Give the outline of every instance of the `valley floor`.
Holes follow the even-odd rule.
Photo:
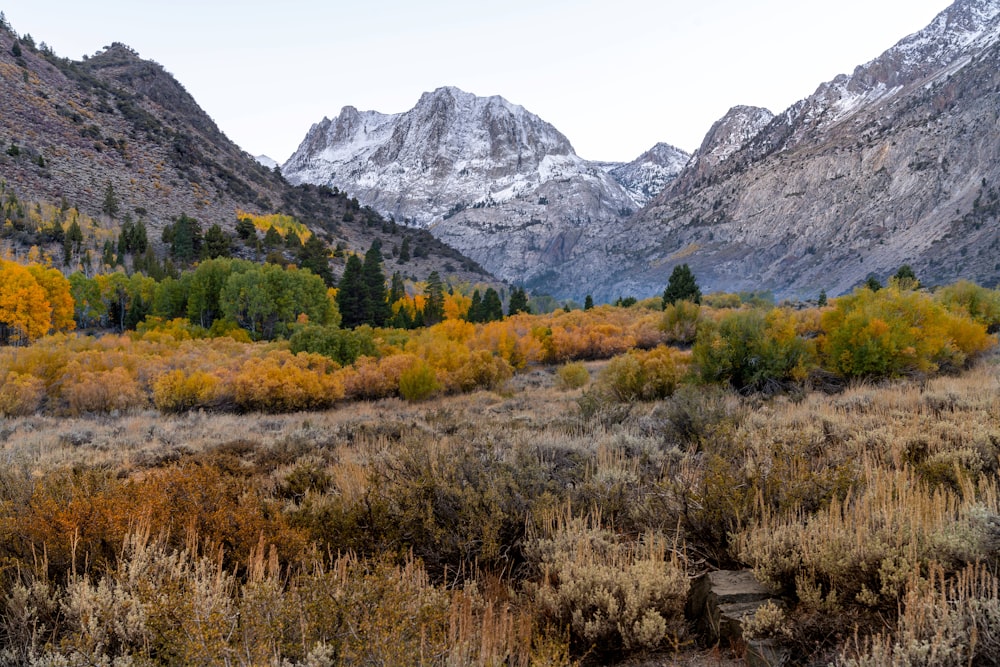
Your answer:
[[[1000,640],[993,636],[1000,613],[996,573],[1000,543],[1000,389],[996,359],[990,357],[962,375],[882,384],[858,384],[834,395],[816,393],[771,399],[745,398],[715,387],[683,386],[665,401],[618,404],[586,389],[560,389],[554,367],[518,374],[501,389],[411,403],[395,399],[351,403],[329,411],[280,415],[190,413],[169,417],[150,410],[96,418],[21,417],[0,420],[0,552],[4,563],[0,639],[4,660],[59,664],[372,664],[529,664],[740,665],[741,649],[703,647],[683,611],[690,576],[714,568],[748,568],[783,592],[788,608],[755,619],[751,632],[780,638],[797,664],[890,664],[928,646],[947,664],[987,663],[1000,657]]]

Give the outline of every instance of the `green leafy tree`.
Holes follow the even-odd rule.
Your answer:
[[[267,264],[231,274],[220,294],[219,301],[224,318],[231,320],[248,331],[254,340],[270,340],[290,335],[300,316],[305,316],[309,322],[322,325],[328,324],[332,316],[331,304],[327,296],[327,289],[321,278],[308,271],[295,268],[285,269],[273,264]]]
[[[685,263],[674,267],[662,297],[662,307],[684,300],[700,304],[701,292],[696,280],[689,266]]]

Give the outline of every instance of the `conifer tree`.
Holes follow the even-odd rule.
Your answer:
[[[484,294],[481,309],[481,321],[484,322],[498,321],[503,319],[503,312],[502,303],[499,295],[493,287],[489,287]]]
[[[366,290],[363,278],[363,265],[357,255],[352,254],[348,257],[344,272],[338,284],[337,303],[342,319],[342,327],[347,328],[353,328],[366,322]]]
[[[701,292],[696,280],[689,266],[685,263],[674,267],[662,297],[662,306],[664,310],[668,306],[679,301],[689,301],[700,304]]]
[[[406,297],[405,286],[403,280],[399,272],[397,271],[392,274],[388,300],[390,307],[397,302]]]
[[[332,286],[334,283],[334,277],[329,265],[329,251],[325,243],[318,238],[315,234],[312,234],[303,245],[299,253],[299,263],[301,267],[310,269],[313,273],[321,277],[327,286]]]
[[[521,287],[517,287],[512,291],[508,307],[508,316],[512,316],[522,312],[526,313],[530,313],[530,308],[528,304],[528,299],[525,290]]]
[[[426,327],[442,321],[444,314],[444,289],[443,284],[437,271],[433,271],[428,278],[425,293],[427,298],[423,312],[423,322]]]
[[[594,306],[594,302],[592,296],[588,294],[585,298],[584,307],[585,311],[592,309]]]
[[[385,326],[391,314],[390,306],[387,300],[386,281],[382,267],[381,242],[376,238],[366,254],[362,269],[362,273],[366,294],[366,319],[368,324],[377,327]]]
[[[467,321],[474,323],[482,322],[482,298],[478,289],[476,289],[473,294],[471,299],[471,303],[466,317]]]

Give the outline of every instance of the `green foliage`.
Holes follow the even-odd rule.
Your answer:
[[[708,320],[699,329],[693,349],[693,359],[705,381],[727,383],[738,391],[777,391],[792,383],[802,382],[815,363],[814,345],[797,334],[793,314],[776,308],[768,312],[754,309],[729,312],[717,323]]]
[[[821,290],[818,296],[817,301],[817,306],[822,308],[828,304],[828,299],[827,294],[825,290]]]
[[[206,233],[204,239],[204,257],[211,259],[229,257],[232,251],[232,239],[221,228],[218,224],[213,224]]]
[[[961,280],[951,285],[940,288],[934,295],[935,299],[950,310],[966,314],[977,322],[984,325],[992,333],[1000,329],[1000,291],[988,289],[966,280]]]
[[[171,256],[182,262],[189,263],[200,257],[202,247],[203,237],[200,222],[182,213],[172,224],[165,227],[162,236],[162,240],[170,245]]]
[[[119,211],[120,207],[117,195],[113,186],[109,179],[106,188],[104,198],[102,205],[102,211],[111,218],[115,218]]]
[[[589,294],[585,296],[584,309],[586,311],[592,309],[594,306],[594,302],[592,296]]]
[[[599,376],[597,391],[621,403],[627,403],[639,400],[653,400],[665,398],[673,394],[686,370],[686,361],[680,352],[664,345],[652,350],[646,351],[633,350],[612,359]]]
[[[344,272],[338,284],[337,304],[342,317],[342,325],[346,328],[353,328],[367,322],[367,290],[364,281],[362,261],[353,254],[348,257]]]
[[[424,361],[418,361],[401,373],[399,387],[400,395],[405,399],[411,401],[421,401],[429,398],[442,388],[436,377],[434,369]]]
[[[518,286],[512,291],[508,305],[508,316],[512,316],[521,313],[530,313],[531,311],[528,302],[528,298],[523,287]]]
[[[390,304],[387,297],[386,280],[382,267],[381,243],[376,238],[366,254],[362,267],[362,280],[364,285],[365,323],[377,327],[381,327],[387,324],[391,314]]]
[[[825,333],[821,345],[825,364],[831,370],[847,378],[895,377],[916,373],[934,373],[942,366],[955,368],[963,366],[968,358],[990,347],[994,342],[987,334],[983,325],[962,314],[951,312],[926,294],[891,286],[877,292],[864,288],[836,300],[834,308],[822,314],[822,326]]]
[[[326,245],[314,234],[309,236],[299,253],[299,263],[302,268],[306,268],[322,278],[326,286],[332,286],[336,283],[329,263],[330,252]]]
[[[585,365],[581,362],[569,362],[558,368],[556,372],[558,386],[565,389],[576,389],[586,386],[590,380],[590,375]]]
[[[293,353],[306,352],[321,354],[332,359],[342,366],[352,364],[361,356],[375,357],[378,353],[373,330],[365,324],[352,330],[328,326],[310,324],[296,328],[289,340],[290,348]]]
[[[700,289],[690,268],[686,263],[674,267],[663,294],[663,308],[680,300],[685,300],[700,304],[701,294]]]
[[[659,324],[659,329],[664,332],[668,343],[689,344],[695,340],[700,314],[700,306],[696,303],[684,300],[680,300],[666,306],[661,320]]]
[[[443,320],[444,314],[444,289],[443,284],[437,271],[433,271],[428,278],[425,293],[427,298],[423,311],[423,320],[425,325],[428,326],[435,324]]]
[[[287,269],[271,264],[264,264],[229,276],[220,294],[219,301],[223,317],[232,320],[248,331],[254,340],[268,340],[289,335],[294,324],[304,315],[310,323],[326,324],[333,313],[324,282],[307,270]]]

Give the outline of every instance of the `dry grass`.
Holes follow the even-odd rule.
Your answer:
[[[53,645],[73,646],[92,663],[128,653],[158,631],[148,608],[122,602],[138,594],[126,585],[141,560],[170,564],[177,604],[198,605],[210,617],[247,619],[231,636],[239,641],[204,635],[214,655],[244,665],[378,659],[372,645],[417,655],[436,646],[424,664],[567,664],[573,658],[595,659],[594,638],[612,636],[608,658],[621,660],[639,647],[669,647],[686,630],[673,607],[645,594],[660,580],[634,574],[652,562],[660,575],[728,565],[754,566],[763,578],[782,584],[794,602],[781,629],[804,657],[843,651],[843,661],[898,655],[894,642],[936,641],[932,625],[978,629],[975,647],[964,643],[949,655],[983,654],[991,640],[983,620],[992,618],[1000,525],[1000,381],[990,360],[960,376],[851,388],[766,401],[702,387],[682,387],[671,398],[645,403],[585,403],[583,390],[563,388],[552,368],[520,373],[499,390],[433,398],[418,404],[394,398],[354,403],[323,412],[237,415],[194,412],[166,417],[148,409],[89,419],[34,416],[0,419],[0,529],[28,531],[27,539],[6,532],[2,637],[24,657],[41,646],[32,635],[30,618],[47,619]],[[585,615],[598,610],[586,582],[604,582],[631,603],[615,603],[628,620],[624,633]],[[171,537],[141,522],[172,506],[224,542],[189,541],[180,522]],[[234,528],[196,504],[165,505],[192,475],[215,503],[233,503]],[[284,629],[332,624],[339,608],[368,641],[349,649],[346,636],[274,634],[274,618]],[[646,664],[727,664],[728,657],[696,651],[694,645],[647,658]],[[344,591],[345,598],[305,598],[305,592],[322,586]],[[78,537],[58,532],[86,515],[90,531]],[[99,633],[94,619],[115,616],[117,638]],[[394,614],[425,619],[395,632],[387,624]],[[44,519],[46,507],[58,508],[61,524]],[[647,587],[610,586],[609,582],[649,582]],[[76,563],[76,580],[56,562]],[[141,629],[128,609],[145,609]],[[587,363],[592,378],[605,364]],[[47,552],[52,559],[40,563],[30,556]]]

